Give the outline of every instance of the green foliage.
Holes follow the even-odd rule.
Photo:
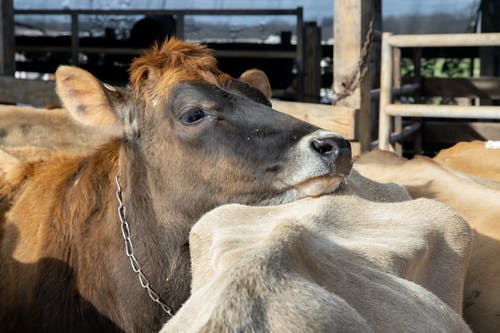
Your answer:
[[[433,58],[431,59],[421,59],[421,73],[422,77],[441,77],[445,78],[450,77],[464,77],[479,76],[479,62],[476,58],[471,64],[471,59],[445,58]],[[403,58],[401,62],[401,74],[404,79],[410,79],[414,77],[415,65],[411,58]],[[473,71],[472,70],[473,75],[471,75],[471,66]]]
[[[428,77],[454,78],[463,77],[478,77],[480,74],[480,63],[479,59],[470,59],[448,58],[436,58],[426,59],[422,58],[420,65],[421,77]],[[415,74],[415,65],[412,59],[408,58],[402,58],[401,63],[401,75],[404,82],[414,82]],[[454,99],[437,97],[426,99],[426,104],[453,104],[455,103]]]
[[[413,59],[406,58],[402,58],[401,61],[401,75],[403,79],[405,78],[409,78],[414,77],[414,72],[415,68],[414,63],[412,60]]]

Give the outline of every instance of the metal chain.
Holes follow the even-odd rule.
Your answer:
[[[147,292],[152,301],[158,304],[162,309],[166,313],[171,317],[174,316],[172,308],[170,307],[162,301],[158,293],[151,287],[149,279],[145,275],[142,270],[142,268],[134,254],[134,248],[132,244],[130,229],[125,217],[124,209],[125,209],[122,198],[122,189],[119,182],[120,173],[118,172],[115,178],[117,188],[116,195],[119,204],[118,209],[118,214],[121,225],[121,231],[125,244],[125,251],[128,258],[129,258],[132,269],[138,276],[139,281],[142,288],[146,289]]]

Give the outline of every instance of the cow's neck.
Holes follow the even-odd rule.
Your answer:
[[[148,168],[148,164],[141,152],[132,144],[125,144],[122,149],[120,159],[120,181],[123,188],[123,203],[125,207],[125,217],[130,227],[131,239],[133,243],[135,254],[154,290],[158,292],[163,302],[176,311],[188,297],[190,285],[190,270],[189,251],[187,241],[188,227],[190,223],[187,218],[176,212],[174,207],[170,207],[168,199],[173,193],[158,193],[158,184],[160,180],[155,177],[155,171]],[[146,290],[141,287],[137,276],[134,276],[134,287],[142,308],[147,302],[147,308],[151,310],[155,317],[161,317],[164,322],[170,317],[162,311],[160,306],[152,301],[149,297]],[[128,275],[136,275],[128,264]],[[125,251],[123,251],[124,259],[126,256]]]

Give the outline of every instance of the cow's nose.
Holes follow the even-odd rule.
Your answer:
[[[340,137],[332,136],[326,136],[324,137],[316,137],[311,140],[311,148],[320,155],[321,159],[325,161],[329,165],[333,172],[346,175],[350,173],[352,165],[351,147],[349,141],[346,140]]]

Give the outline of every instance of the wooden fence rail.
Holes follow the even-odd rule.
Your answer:
[[[401,116],[410,117],[447,118],[486,119],[500,119],[500,106],[469,106],[447,105],[409,104],[399,104],[391,103],[392,98],[391,91],[393,88],[393,54],[399,52],[400,48],[415,47],[431,47],[435,46],[446,47],[459,47],[500,46],[500,33],[464,34],[409,35],[393,35],[390,33],[383,33],[382,39],[381,72],[381,85],[379,103],[379,134],[378,145],[380,149],[393,150],[390,140],[392,128],[391,122],[393,117],[399,120]]]

